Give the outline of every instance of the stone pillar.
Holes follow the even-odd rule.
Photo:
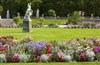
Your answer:
[[[23,32],[31,32],[32,26],[32,22],[30,21],[25,21],[24,19],[23,24]]]

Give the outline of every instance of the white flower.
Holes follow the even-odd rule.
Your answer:
[[[0,54],[0,62],[6,62],[6,59],[5,54]]]
[[[69,50],[65,53],[68,54],[73,54],[74,52],[74,50]]]
[[[29,59],[28,55],[24,54],[20,54],[19,56],[20,60],[20,62],[27,62]]]
[[[63,58],[63,60],[67,62],[71,62],[72,61],[72,57],[69,55],[64,55]]]
[[[90,49],[89,48],[86,52],[87,57],[88,61],[94,61],[94,59],[95,53]]]
[[[42,56],[41,54],[40,61],[45,62],[47,62],[49,58],[46,54],[43,54]]]
[[[94,57],[95,55],[95,54],[92,50],[88,49],[86,52],[87,57]]]

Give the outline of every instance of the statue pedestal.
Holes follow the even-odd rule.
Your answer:
[[[24,19],[23,24],[23,32],[31,32],[32,26],[32,22],[30,21],[25,21]]]

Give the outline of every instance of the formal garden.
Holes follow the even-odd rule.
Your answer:
[[[100,63],[100,8],[98,7],[100,4],[99,0],[80,0],[76,1],[72,0],[71,1],[67,0],[42,0],[10,0],[4,1],[6,0],[0,0],[0,65],[56,65],[54,64],[61,65],[99,65]]]

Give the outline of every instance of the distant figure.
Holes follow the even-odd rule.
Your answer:
[[[24,17],[24,20],[27,21],[31,21],[30,15],[31,16],[33,12],[33,10],[31,8],[31,3],[28,3],[28,8]]]

